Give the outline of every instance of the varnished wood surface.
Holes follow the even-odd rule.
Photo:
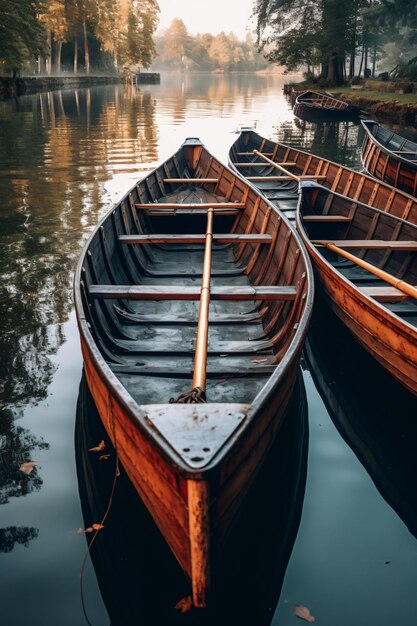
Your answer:
[[[389,130],[370,120],[363,120],[362,124],[365,130],[365,136],[362,147],[361,156],[364,169],[375,177],[416,197],[417,191],[417,144],[401,136],[394,131]]]
[[[312,273],[306,252],[293,227],[257,191],[211,156],[197,139],[187,141],[180,150],[126,194],[96,228],[81,257],[75,280],[75,297],[87,380],[107,431],[130,478],[191,582],[195,605],[204,606],[208,592],[211,568],[270,446],[278,432],[295,382],[300,353],[312,307]],[[198,309],[202,288],[206,211],[213,209],[213,245],[206,371],[206,405],[176,404],[175,400],[192,388]],[[223,417],[213,453],[208,436],[197,435],[223,410]],[[175,410],[179,417],[174,439],[161,428]],[[194,439],[188,439],[191,425]]]
[[[321,285],[332,308],[367,350],[400,382],[409,390],[417,395],[417,288],[417,229],[416,225],[381,211],[377,212],[365,205],[357,206],[354,201],[319,188],[310,187],[304,189],[300,200],[297,225],[314,262]],[[309,221],[304,223],[303,214],[311,215],[315,210],[319,213],[325,209],[339,213],[347,212],[352,216],[349,225],[337,222],[327,226],[322,223]],[[320,236],[322,228],[327,228],[327,241],[322,240]],[[352,249],[351,253],[343,252],[338,246]],[[402,302],[407,302],[408,306],[402,309],[397,306]],[[360,232],[362,238],[356,238]]]

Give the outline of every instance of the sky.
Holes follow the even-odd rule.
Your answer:
[[[160,7],[160,16],[159,30],[168,27],[175,17],[181,18],[185,24],[190,34],[207,33],[217,34],[222,31],[233,32],[240,37],[244,37],[246,28],[249,24],[249,18],[252,12],[254,0],[157,0]]]

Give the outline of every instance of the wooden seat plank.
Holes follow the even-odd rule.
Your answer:
[[[236,162],[232,164],[236,167],[268,167],[268,164],[264,162]],[[286,166],[295,166],[297,162],[293,162],[287,161],[289,162],[283,162],[277,163],[277,165]]]
[[[381,249],[405,251],[417,251],[417,241],[381,240],[374,240],[330,240],[335,245],[343,248],[374,249]],[[326,243],[329,241],[321,242],[320,240],[311,242],[317,245]]]
[[[398,289],[392,286],[385,286],[370,286],[360,287],[360,291],[380,302],[399,302],[413,299],[409,295]]]
[[[194,183],[192,184],[199,183],[218,183],[220,179],[216,178],[164,178],[163,181],[165,183]]]
[[[138,203],[134,205],[136,209],[184,209],[211,209],[222,208],[243,209],[246,207],[246,203],[234,202],[223,202],[201,203],[184,203],[163,202],[159,203]]]
[[[178,286],[126,285],[91,285],[89,291],[92,297],[104,299],[118,299],[161,300],[179,300],[196,301],[200,300],[201,288],[197,287],[184,286],[179,290]],[[257,300],[294,300],[298,291],[295,286],[259,286],[255,287],[231,286],[224,286],[211,288],[211,300],[232,300],[236,301]]]
[[[161,216],[174,217],[184,215],[207,215],[207,209],[168,209],[159,209],[160,205],[155,205],[156,209],[146,209],[148,216]],[[214,208],[213,211],[216,215],[237,215],[241,213],[241,209],[224,209]]]
[[[336,215],[329,215],[303,215],[303,222],[351,222],[352,218],[348,216]]]
[[[120,243],[127,244],[204,244],[206,239],[205,234],[192,234],[188,235],[178,234],[153,234],[151,235],[123,235],[119,236]],[[250,243],[254,244],[267,243],[271,243],[273,237],[268,234],[222,234],[213,234],[213,241],[224,243]]]
[[[125,365],[111,365],[111,368],[114,373],[119,374],[166,377],[169,378],[192,378],[192,368],[182,368],[177,366],[169,370],[160,367]],[[237,366],[231,366],[223,365],[216,368],[207,368],[206,375],[208,379],[215,379],[232,376],[270,376],[277,367],[273,365],[262,365],[249,367],[241,365]],[[267,361],[266,357],[264,360]]]

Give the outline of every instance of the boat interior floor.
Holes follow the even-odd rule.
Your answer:
[[[354,284],[360,289],[364,289],[376,287],[386,287],[387,283],[383,280],[372,274],[365,269],[356,265],[352,262],[344,260],[332,263],[342,275]],[[401,302],[394,302],[384,301],[383,306],[413,326],[417,327],[417,301],[411,298]],[[334,259],[334,256],[325,254],[329,260]]]
[[[129,253],[123,263],[128,265],[128,272],[119,264],[106,273],[103,269],[91,269],[92,283],[102,283],[110,285],[152,285],[157,291],[175,287],[180,297],[164,300],[115,298],[93,299],[92,305],[99,347],[110,368],[138,404],[165,403],[192,389],[197,327],[200,302],[181,299],[182,289],[192,287],[201,288],[204,251],[204,240],[201,244],[153,244],[147,247],[146,273],[143,272],[143,247],[131,244],[125,246]],[[250,403],[276,368],[274,347],[261,322],[266,303],[259,300],[218,300],[213,298],[210,302],[208,336],[206,397],[208,402]],[[250,287],[251,283],[241,260],[236,260],[236,247],[243,244],[213,245],[211,287]],[[161,217],[146,217],[144,221],[148,233],[176,232],[205,233],[206,216],[172,215]],[[235,217],[214,215],[214,232],[228,233]],[[282,310],[288,310],[292,303],[282,301]],[[204,194],[204,202],[220,199]]]

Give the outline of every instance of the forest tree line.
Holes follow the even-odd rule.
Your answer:
[[[356,76],[374,76],[378,65],[381,70],[388,70],[393,77],[413,79],[417,77],[417,0],[256,0],[254,11],[257,22],[257,42],[270,61],[286,67],[290,71],[305,68],[309,77],[318,73],[323,82],[339,84]]]
[[[174,69],[201,70],[248,71],[259,70],[268,66],[268,62],[258,50],[251,33],[248,31],[244,40],[240,41],[234,33],[221,32],[216,35],[208,33],[193,35],[189,33],[183,21],[176,17],[169,27],[156,36],[155,40],[157,55],[153,64],[153,69]]]
[[[20,69],[28,66],[42,73],[60,72],[64,61],[67,70],[71,68],[75,73],[82,67],[87,74],[93,69],[112,69],[125,66],[149,67],[155,54],[155,48],[153,36],[158,23],[159,8],[156,0],[0,0],[0,68],[4,72],[11,71],[15,74]]]

